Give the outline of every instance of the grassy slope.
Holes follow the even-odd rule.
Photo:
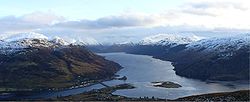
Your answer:
[[[103,57],[96,55],[82,47],[76,46],[68,46],[70,47],[60,48],[61,49],[48,48],[28,49],[24,52],[20,52],[10,55],[0,55],[0,62],[2,62],[0,65],[0,87],[5,88],[9,88],[28,89],[33,88],[31,89],[46,88],[59,88],[68,87],[77,84],[82,81],[97,79],[101,79],[106,78],[111,76],[120,69],[119,65],[111,61],[105,60]]]

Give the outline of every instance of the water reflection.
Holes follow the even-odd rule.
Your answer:
[[[117,73],[118,75],[123,76],[127,76],[128,80],[125,82],[128,82],[133,84],[138,88],[127,90],[119,90],[115,92],[114,93],[114,94],[127,96],[132,97],[143,97],[145,96],[152,97],[152,96],[161,98],[174,99],[180,97],[198,94],[217,92],[231,91],[243,89],[249,89],[248,85],[250,84],[247,82],[205,82],[198,80],[190,79],[182,77],[176,75],[173,69],[173,67],[169,61],[164,61],[157,59],[152,58],[151,56],[141,55],[137,55],[121,53],[106,53],[104,54],[99,54],[103,56],[104,56],[108,59],[116,62],[123,66],[124,68]],[[175,89],[169,89],[151,86],[153,85],[150,83],[154,81],[172,81],[179,84],[183,86],[183,87]],[[113,80],[114,81],[109,81],[105,82],[106,84],[111,85],[116,85],[122,83],[123,83],[123,81]]]

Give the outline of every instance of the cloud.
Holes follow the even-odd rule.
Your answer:
[[[138,12],[118,15],[104,17],[94,20],[89,20],[85,19],[78,21],[70,21],[58,23],[52,26],[58,29],[65,29],[84,30],[82,31],[89,30],[95,30],[112,29],[112,30],[121,28],[134,27],[146,27],[169,26],[191,26],[189,27],[199,26],[206,27],[210,29],[222,28],[235,29],[250,29],[250,24],[246,22],[250,16],[250,3],[242,1],[243,2],[237,2],[229,0],[194,0],[186,3],[176,8],[171,9],[161,13],[155,14],[148,14],[138,13]]]
[[[174,26],[182,25],[199,26],[203,26],[207,28],[214,29],[218,28],[239,29],[246,29],[250,30],[250,24],[248,23],[247,22],[250,16],[250,2],[247,0],[196,0],[189,0],[189,1],[178,7],[172,10],[172,13],[173,11],[175,15],[177,15],[176,19],[165,22],[166,24]]]
[[[222,13],[226,12],[228,13],[230,13],[226,11],[234,10],[245,11],[246,11],[250,9],[249,6],[249,2],[245,2],[242,0],[240,0],[237,2],[230,0],[194,0],[184,4],[181,11],[185,13],[194,14],[194,15],[213,16],[218,16]]]
[[[246,10],[250,8],[248,6],[249,2],[245,0],[236,0],[238,1],[232,0],[194,0],[196,1],[192,1],[186,4],[192,6],[194,8],[204,9],[213,8],[232,8],[242,10]]]
[[[191,0],[175,8],[168,9],[160,13],[153,13],[149,14],[140,12],[135,12],[131,11],[122,13],[123,14],[112,15],[93,20],[85,19],[81,19],[76,21],[70,20],[66,20],[64,17],[56,15],[52,12],[36,12],[29,14],[24,15],[19,17],[11,16],[0,18],[0,33],[19,32],[23,32],[32,31],[44,33],[49,36],[57,36],[67,38],[74,38],[83,39],[87,37],[92,37],[100,41],[107,42],[111,41],[115,42],[136,41],[141,37],[159,33],[191,33],[195,32],[202,33],[206,32],[205,35],[211,35],[215,32],[231,32],[235,31],[239,32],[241,31],[246,32],[250,32],[250,24],[248,23],[250,16],[250,2],[247,0],[240,1],[232,0]],[[218,35],[219,33],[213,34]]]
[[[34,23],[36,24],[47,25],[53,24],[59,22],[64,21],[65,19],[64,17],[60,16],[57,15],[52,12],[32,12],[34,13],[23,15],[25,16],[19,17],[24,21]]]
[[[72,21],[64,22],[55,24],[54,27],[70,28],[73,29],[99,29],[116,28],[130,27],[147,26],[151,26],[157,23],[157,19],[156,21],[155,18],[143,15],[139,15],[137,14],[133,15],[129,14],[131,15],[126,14],[128,15],[111,16],[100,18],[96,20],[88,20]]]
[[[201,26],[206,27],[212,29],[220,28],[239,29],[250,29],[250,24],[246,22],[250,17],[250,3],[242,1],[237,2],[230,0],[191,0],[178,7],[167,10],[161,13],[150,14],[134,12],[126,12],[122,14],[108,16],[104,17],[94,20],[83,19],[76,21],[66,21],[64,17],[55,15],[53,12],[36,12],[29,14],[24,15],[20,17],[11,16],[0,18],[0,32],[16,32],[27,31],[48,30],[53,31],[51,30],[60,31],[60,30],[67,31],[65,30],[72,31],[72,30],[79,31],[85,31],[94,30],[97,32],[101,32],[108,29],[115,30],[124,28],[143,27],[149,28],[161,26],[188,26],[192,27],[197,26]]]
[[[13,16],[9,16],[1,18],[0,19],[0,32],[4,33],[9,32],[7,33],[14,32],[24,32],[31,31],[44,28],[45,27],[47,27],[52,24],[56,22],[59,22],[64,20],[64,18],[60,16],[56,16],[56,15],[50,12],[44,13],[46,12],[35,12],[33,13],[24,15],[19,17]]]

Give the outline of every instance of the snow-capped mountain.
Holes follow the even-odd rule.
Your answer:
[[[76,44],[75,42],[70,43],[59,37],[56,37],[50,38],[42,34],[30,32],[28,33],[22,33],[13,35],[0,40],[0,52],[3,53],[9,53],[18,51],[22,50],[26,48],[45,47],[51,47],[55,48],[56,47],[65,46],[71,44],[77,45]],[[80,42],[76,43],[79,44],[80,44]]]
[[[25,39],[50,39],[48,37],[42,34],[33,32],[29,32],[25,33],[20,33],[12,35],[8,37],[5,37],[5,39],[1,39],[7,42],[15,41],[19,41]]]
[[[57,45],[68,45],[69,43],[61,38],[57,37],[52,38],[50,39],[46,36],[42,34],[30,32],[28,33],[22,33],[11,36],[1,40],[1,45],[0,47],[3,48],[7,47],[8,48],[19,48],[36,47],[48,47],[56,44]]]
[[[241,80],[249,80],[249,64],[250,42],[250,34],[240,34],[237,36],[231,36],[216,38],[210,38],[199,40],[200,38],[195,36],[191,37],[180,36],[178,35],[161,34],[153,36],[147,37],[142,41],[138,44],[133,45],[133,43],[116,44],[108,46],[99,46],[87,47],[93,51],[101,53],[102,52],[124,52],[134,54],[149,55],[159,59],[164,60],[171,61],[175,71],[177,75],[185,77],[198,79],[203,80],[217,80],[222,81],[222,80],[226,81]]]
[[[216,38],[212,38],[206,39],[191,43],[185,46],[181,51],[172,53],[173,58],[172,59],[174,63],[175,70],[177,75],[193,78],[204,80],[249,80],[249,65],[250,43],[250,34],[240,34],[242,35],[235,36]],[[163,57],[167,57],[170,55],[166,55]]]
[[[38,33],[21,33],[23,34],[10,35],[7,37],[1,37],[0,44],[0,86],[8,88],[9,87],[23,89],[41,89],[43,90],[55,88],[58,89],[65,88],[75,84],[75,83],[79,83],[76,79],[82,78],[86,82],[93,79],[101,79],[105,77],[109,77],[113,76],[116,72],[120,70],[121,66],[114,62],[105,59],[105,58],[95,54],[92,52],[87,50],[85,47],[79,46],[67,45],[72,43],[69,43],[62,38],[56,37],[50,38]],[[55,85],[59,86],[56,88]]]
[[[56,36],[57,37],[55,37],[52,39],[50,41],[56,44],[63,45],[69,45],[70,43],[61,38]]]
[[[100,43],[94,39],[92,38],[82,38],[84,39],[72,40],[70,44],[77,45],[91,46],[92,45],[101,45],[101,43]]]
[[[171,47],[181,44],[187,44],[192,42],[197,41],[201,39],[200,37],[194,35],[192,36],[184,36],[172,34],[157,34],[159,35],[155,35],[144,38],[139,44],[144,45],[158,45],[169,46],[173,46]]]
[[[231,37],[215,38],[205,39],[191,43],[186,46],[188,48],[185,50],[190,50],[206,52],[219,52],[217,53],[224,52],[233,52],[238,50],[242,48],[246,48],[250,49],[250,34],[243,34],[245,35],[240,35]]]
[[[64,46],[60,43],[57,43],[52,41],[54,40],[50,41],[46,39],[23,39],[21,40],[13,41],[9,42],[3,41],[0,43],[0,53],[5,53],[3,54],[12,53],[18,51],[25,50],[23,49],[30,48],[34,48],[47,47],[51,47],[56,48],[54,47]]]

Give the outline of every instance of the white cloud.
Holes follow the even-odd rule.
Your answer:
[[[169,26],[183,26],[181,25],[190,26],[200,26],[212,29],[220,28],[235,29],[250,29],[250,24],[247,22],[250,16],[250,3],[242,0],[238,1],[226,0],[192,0],[176,8],[171,9],[166,11],[159,14],[151,14],[137,13],[139,12],[133,13],[129,12],[128,14],[125,14],[100,18],[96,20],[89,20],[71,21],[55,24],[56,27],[76,29],[86,30],[93,29],[109,29],[113,28],[134,27],[146,27]]]
[[[134,14],[123,14],[121,15],[115,16],[111,16],[100,18],[96,20],[88,20],[72,21],[63,22],[55,24],[53,27],[62,28],[79,29],[103,29],[118,28],[129,27],[133,27],[144,26],[144,27],[157,25],[159,20],[155,18],[157,17],[153,15]],[[152,17],[153,16],[155,17]]]
[[[19,17],[24,21],[38,24],[47,25],[48,25],[60,22],[65,20],[65,18],[61,16],[58,16],[52,12],[32,12],[34,13],[23,15],[25,16]]]
[[[214,31],[225,31],[230,32],[237,31],[250,31],[250,23],[248,23],[250,16],[250,2],[247,0],[189,0],[182,5],[178,7],[166,10],[164,12],[155,14],[148,14],[139,12],[126,12],[122,14],[103,17],[98,19],[94,20],[83,19],[78,21],[66,21],[64,17],[58,16],[51,12],[37,12],[21,16],[21,17],[10,16],[2,18],[0,18],[0,32],[4,33],[13,32],[21,32],[34,31],[46,33],[48,35],[52,34],[57,36],[85,38],[83,36],[94,37],[98,39],[103,39],[109,42],[111,38],[117,39],[122,37],[122,40],[112,40],[117,41],[135,40],[146,35],[155,33],[184,32],[198,32],[205,31],[203,32]]]
[[[59,22],[64,20],[64,18],[60,16],[56,16],[54,13],[50,12],[35,12],[33,13],[24,15],[19,17],[13,16],[9,16],[1,18],[0,19],[0,32],[3,33],[10,33],[21,32],[25,32],[32,31],[45,28],[56,22]]]
[[[242,29],[250,29],[250,24],[247,22],[250,16],[250,2],[247,0],[197,0],[192,0],[182,5],[178,8],[174,10],[176,15],[178,15],[177,19],[172,22],[173,21],[167,22],[167,23],[171,25],[180,25],[185,24],[195,26],[203,26],[205,27],[214,29],[219,28]]]

